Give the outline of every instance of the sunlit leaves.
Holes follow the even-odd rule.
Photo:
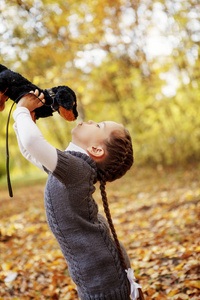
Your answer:
[[[199,235],[199,199],[200,195],[199,182],[199,172],[196,168],[171,170],[161,168],[155,168],[133,169],[130,173],[120,180],[121,184],[115,182],[107,185],[107,190],[112,216],[119,238],[126,247],[137,279],[142,286],[147,300],[168,299],[198,299],[200,292],[199,261],[200,256]],[[1,191],[0,199],[1,211],[1,230],[0,238],[1,252],[0,291],[2,297],[13,297],[24,300],[32,298],[37,299],[78,299],[75,287],[69,276],[67,265],[56,241],[47,225],[43,201],[43,185],[15,189],[15,198],[10,200],[7,191]],[[99,205],[100,211],[104,213],[98,188],[95,193],[95,198]]]
[[[42,88],[46,88],[59,85],[69,85],[77,94],[79,114],[81,119],[112,120],[123,123],[130,131],[133,137],[136,157],[136,164],[143,164],[147,163],[168,165],[199,161],[200,155],[199,147],[200,131],[199,105],[200,94],[199,90],[200,78],[199,42],[200,38],[199,29],[200,6],[197,1],[177,1],[167,0],[133,1],[123,0],[113,1],[109,0],[93,1],[33,0],[25,1],[21,0],[15,1],[2,0],[0,6],[1,36],[0,40],[1,62],[13,70],[17,71]],[[45,120],[39,122],[44,133],[51,143],[55,141],[59,148],[67,145],[70,138],[68,133],[66,142],[65,134],[59,132],[66,127],[67,133],[74,124],[63,124],[61,118],[57,118],[54,113],[55,121]],[[0,146],[2,150],[5,144],[3,127],[1,133]],[[46,130],[52,127],[57,129],[58,138]],[[2,125],[6,122],[7,110],[1,113]],[[14,143],[12,138],[13,152],[17,151]],[[17,159],[17,165],[25,164]],[[15,137],[12,130],[11,137]]]

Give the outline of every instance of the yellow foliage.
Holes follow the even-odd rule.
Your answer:
[[[68,85],[76,92],[80,115],[86,119],[94,119],[98,121],[108,119],[122,123],[128,128],[133,138],[135,157],[135,164],[173,165],[191,163],[199,164],[200,158],[199,144],[200,126],[199,110],[200,104],[200,75],[199,47],[195,26],[191,26],[191,17],[190,12],[194,12],[192,21],[199,25],[199,5],[194,1],[187,0],[175,10],[167,10],[164,4],[160,4],[152,0],[146,2],[122,0],[114,1],[110,0],[94,1],[35,0],[19,1],[2,0],[0,19],[2,25],[1,62],[10,68],[20,73],[42,88],[47,88],[58,85]],[[54,114],[54,121],[42,120],[38,122],[48,140],[61,148],[69,142],[71,127],[76,124],[65,123]],[[152,36],[150,28],[158,30],[162,38],[173,37],[173,50],[168,56],[164,54],[150,58],[144,46],[148,44],[148,38]],[[15,173],[25,171],[29,172],[33,170],[20,156],[12,126],[13,121],[11,119],[9,140],[11,160],[11,170]],[[0,178],[6,175],[5,160],[5,130],[9,103],[6,103],[6,109],[1,113],[0,148],[2,154],[0,158]],[[167,30],[161,30],[155,23],[155,11],[165,19]],[[163,92],[164,88],[173,89],[174,84],[177,79],[177,87],[173,96]],[[76,63],[80,53],[84,54],[80,64]],[[173,5],[173,0],[168,0],[169,4]]]

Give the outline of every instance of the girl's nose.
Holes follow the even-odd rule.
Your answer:
[[[91,120],[90,121],[89,119],[88,124],[94,124],[95,122]]]

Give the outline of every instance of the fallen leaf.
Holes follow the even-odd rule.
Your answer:
[[[192,281],[186,280],[185,283],[186,286],[189,287],[193,287],[199,289],[200,289],[200,280],[196,281]]]
[[[13,272],[11,273],[8,274],[8,275],[4,280],[5,283],[8,283],[13,281],[17,278],[18,274],[19,273]]]
[[[177,289],[173,289],[175,290],[171,290],[167,295],[169,297],[171,297],[179,293],[179,290]]]

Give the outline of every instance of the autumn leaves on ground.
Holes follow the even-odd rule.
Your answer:
[[[137,280],[142,286],[146,299],[200,299],[200,235],[199,231],[200,203],[200,188],[199,184],[200,172],[197,168],[183,169],[164,169],[160,167],[156,169],[145,168],[141,169],[135,168],[129,174],[119,181],[108,185],[107,190],[114,222],[120,239],[125,245],[128,251]],[[14,198],[9,198],[7,190],[1,190],[0,197],[0,223],[1,231],[0,240],[1,252],[0,261],[1,265],[0,274],[0,299],[59,299],[63,300],[78,299],[75,286],[69,276],[67,265],[55,240],[47,225],[43,201],[44,185],[31,186],[14,188]],[[100,212],[102,208],[98,187],[94,197],[99,205]]]

